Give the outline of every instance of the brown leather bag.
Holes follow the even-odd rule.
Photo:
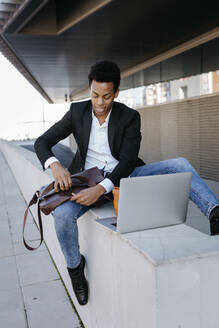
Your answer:
[[[84,189],[94,186],[100,182],[104,179],[103,172],[96,167],[71,175],[72,183],[72,187],[68,190],[56,192],[54,188],[54,181],[47,185],[42,187],[40,191],[36,191],[33,197],[29,203],[27,208],[24,214],[23,229],[23,241],[26,248],[30,250],[36,250],[41,244],[43,240],[43,229],[41,215],[40,210],[46,215],[50,214],[55,208],[71,198],[73,193],[77,193]],[[24,233],[27,217],[29,207],[37,203],[38,209],[38,219],[40,231],[41,239],[39,246],[35,248],[30,247],[26,242],[24,237]],[[92,205],[98,206],[102,205],[106,201],[113,201],[112,193],[102,196]]]

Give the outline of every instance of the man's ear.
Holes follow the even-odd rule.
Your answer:
[[[119,94],[119,90],[120,91],[118,88],[114,95],[114,98],[117,98]]]

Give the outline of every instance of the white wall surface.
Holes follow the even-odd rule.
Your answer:
[[[101,219],[114,215],[112,206],[106,206],[102,208],[91,210],[81,217],[78,222],[80,250],[86,259],[86,274],[90,288],[89,303],[85,306],[81,306],[77,303],[66,268],[66,263],[57,239],[53,223],[53,216],[43,216],[44,238],[54,260],[78,312],[86,328],[215,328],[219,328],[218,305],[219,287],[218,283],[219,271],[219,236],[210,236],[185,225],[181,225],[135,232],[122,235],[104,225]],[[26,201],[29,202],[35,191],[52,180],[52,176],[42,170],[33,153],[4,141],[0,141],[0,148],[7,160],[13,172]],[[36,220],[37,217],[36,208],[32,207],[32,212]]]
[[[156,328],[156,295],[155,290],[156,286],[155,269],[152,263],[146,260],[140,252],[118,233],[111,230],[96,221],[98,217],[94,211],[89,211],[78,220],[80,252],[84,254],[87,262],[86,273],[90,288],[90,295],[88,304],[85,307],[78,304],[72,289],[71,282],[66,269],[66,263],[57,239],[53,222],[53,217],[42,215],[45,241],[61,275],[80,316],[86,328],[125,328],[142,327],[142,323],[151,328]],[[36,190],[41,186],[50,182],[53,178],[48,173],[42,171],[39,163],[35,164],[34,154],[26,150],[4,141],[0,141],[0,148],[7,160],[13,172],[26,201],[29,202]],[[112,208],[104,209],[97,209],[98,215],[104,217],[104,213],[114,215]],[[31,211],[35,219],[37,219],[37,207],[32,206]]]

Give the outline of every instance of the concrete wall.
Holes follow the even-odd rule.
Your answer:
[[[86,328],[127,328],[140,327],[144,323],[151,328],[157,328],[156,315],[156,271],[153,262],[149,259],[129,241],[121,235],[102,224],[98,223],[98,218],[111,217],[115,214],[112,204],[106,205],[89,211],[78,220],[80,252],[85,255],[86,261],[86,273],[89,284],[89,303],[85,306],[79,305],[73,292],[71,282],[66,269],[66,263],[56,236],[52,215],[45,216],[42,212],[44,239],[75,306]],[[6,141],[0,140],[0,149],[3,153],[15,177],[21,191],[26,201],[29,202],[35,191],[52,180],[50,172],[43,172],[41,166],[34,153]],[[30,209],[37,224],[37,206],[32,206]],[[30,215],[27,222],[32,219]]]
[[[192,98],[187,100],[178,101],[160,105],[148,106],[138,110],[141,116],[142,122],[142,140],[140,152],[140,157],[147,163],[163,160],[176,157],[186,157],[197,170],[202,177],[214,180],[219,182],[219,94]]]
[[[56,236],[52,216],[43,217],[44,238],[71,297],[86,328],[189,328],[218,328],[219,324],[218,315],[218,288],[219,262],[219,236],[210,236],[183,224],[168,227],[139,231],[123,234],[118,233],[107,224],[109,218],[115,214],[110,204],[111,208],[101,207],[89,211],[78,220],[80,252],[86,257],[86,273],[89,284],[90,295],[88,304],[84,306],[79,306],[76,300],[66,268],[66,264]],[[28,203],[36,189],[45,184],[50,182],[52,178],[49,172],[43,172],[41,166],[34,153],[8,142],[0,140],[0,149],[3,153],[17,181],[25,199]],[[37,218],[37,208],[32,206],[31,210],[35,219]],[[188,214],[194,218],[197,214],[189,208]]]

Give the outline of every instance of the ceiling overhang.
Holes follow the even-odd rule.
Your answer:
[[[0,49],[2,53],[11,63],[32,85],[48,102],[52,104],[54,102],[53,101],[39,84],[36,79],[32,76],[28,69],[27,69],[16,55],[11,49],[10,47],[1,35],[0,36]]]
[[[0,49],[5,55],[49,102],[60,102],[76,100],[87,96],[87,76],[90,66],[98,60],[108,59],[116,61],[121,68],[122,76],[121,88],[123,89],[141,84],[140,72],[144,71],[147,76],[145,81],[150,82],[148,69],[152,67],[161,70],[156,78],[151,81],[168,79],[159,63],[168,62],[171,58],[190,51],[196,47],[200,47],[200,51],[196,51],[196,60],[193,52],[192,59],[201,63],[196,71],[205,71],[209,68],[202,61],[206,54],[210,53],[205,44],[219,38],[219,22],[218,9],[213,1],[209,1],[200,6],[200,2],[186,0],[180,3],[175,0],[153,0],[148,1],[142,0],[129,1],[125,0],[82,0],[78,1],[38,0],[0,0]],[[214,68],[218,65],[216,58]],[[192,66],[190,72],[194,74]],[[188,67],[185,73],[188,74]],[[186,75],[182,72],[182,76]]]

